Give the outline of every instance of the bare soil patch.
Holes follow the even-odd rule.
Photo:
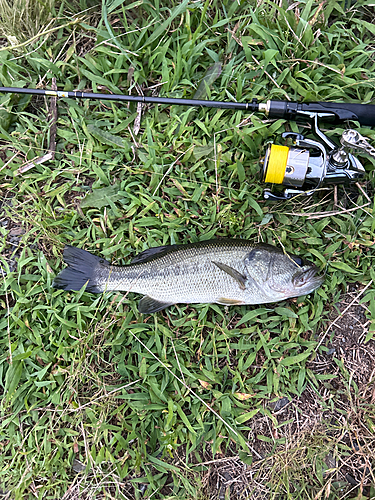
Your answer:
[[[224,456],[206,457],[208,468],[205,483],[208,498],[254,499],[283,498],[287,491],[294,492],[297,498],[310,498],[306,496],[298,496],[300,491],[308,485],[314,498],[317,493],[328,497],[332,489],[340,490],[343,498],[352,498],[358,493],[370,496],[370,487],[374,482],[375,444],[375,430],[368,414],[375,401],[375,339],[364,343],[371,322],[366,317],[366,305],[358,303],[355,299],[363,289],[363,285],[353,285],[332,312],[329,324],[317,334],[318,343],[325,335],[323,343],[328,349],[317,353],[315,358],[308,366],[314,374],[333,375],[334,378],[317,382],[316,386],[310,384],[300,397],[289,398],[285,397],[271,403],[264,403],[272,412],[273,419],[266,416],[254,417],[251,422],[252,436],[248,436],[251,446],[265,458],[247,466],[236,454],[231,455],[230,446]],[[285,477],[291,480],[288,485],[283,483],[283,472],[289,469]],[[315,470],[310,470],[312,456],[316,465]],[[332,325],[328,335],[326,335],[328,325]],[[285,441],[277,445],[278,440]]]

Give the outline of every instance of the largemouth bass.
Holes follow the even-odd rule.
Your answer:
[[[254,304],[270,303],[310,293],[322,284],[324,278],[317,276],[317,269],[315,265],[303,261],[300,257],[289,254],[278,248],[267,244],[254,244],[247,240],[235,239],[211,240],[189,244],[164,246],[148,249],[136,256],[128,266],[114,266],[105,260],[79,248],[66,246],[64,250],[64,259],[68,266],[54,280],[53,287],[68,290],[80,290],[85,284],[87,292],[99,293],[114,290],[140,293],[146,295],[139,301],[139,312],[144,313],[154,313],[176,303],[215,303],[227,305]]]

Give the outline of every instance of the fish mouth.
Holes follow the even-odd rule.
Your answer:
[[[319,269],[314,265],[303,271],[295,274],[292,279],[293,285],[298,289],[302,291],[303,290],[305,294],[314,290],[320,286],[324,282],[325,276],[321,276],[317,275]],[[306,290],[310,290],[307,293]]]
[[[325,279],[325,276],[314,276],[309,283],[311,290],[312,291],[321,286],[323,283]]]

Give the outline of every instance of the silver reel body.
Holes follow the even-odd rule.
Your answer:
[[[264,190],[264,198],[272,200],[286,200],[298,195],[309,196],[322,186],[327,185],[356,183],[364,178],[365,170],[360,161],[349,150],[360,150],[375,156],[375,150],[361,134],[351,129],[344,131],[340,139],[341,146],[339,147],[328,138],[318,127],[318,115],[314,115],[312,122],[312,131],[319,141],[306,138],[303,135],[289,132],[282,134],[283,139],[291,138],[293,142],[293,147],[269,145],[263,163],[262,180],[267,183],[277,184],[287,187],[283,191],[275,193],[268,189]]]

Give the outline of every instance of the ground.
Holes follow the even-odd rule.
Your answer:
[[[374,497],[374,317],[374,216],[375,158],[356,152],[367,173],[359,182],[323,187],[312,196],[276,203],[264,199],[259,166],[269,141],[284,146],[282,132],[299,132],[312,138],[309,124],[270,118],[260,113],[158,105],[139,106],[102,100],[58,99],[2,93],[0,97],[0,390],[0,487],[10,499],[194,499],[367,500]],[[275,100],[373,103],[374,61],[374,7],[364,0],[354,2],[193,0],[147,1],[47,0],[0,0],[0,85],[121,94],[193,98],[245,102]],[[139,296],[116,293],[101,296],[53,289],[52,280],[63,267],[64,244],[79,246],[116,264],[125,264],[145,249],[161,245],[199,241],[210,238],[241,238],[271,244],[313,262],[326,277],[322,286],[309,296],[261,306],[176,305],[154,315],[142,316],[137,307]],[[349,125],[374,143],[375,131],[356,122],[322,122],[322,130],[338,145],[342,131]]]
[[[294,472],[290,486],[291,490],[298,491],[300,487],[298,478],[302,474],[308,476],[315,472],[319,477],[319,471],[304,471],[304,467],[312,467],[305,455],[316,453],[317,467],[321,467],[320,477],[329,480],[321,490],[329,493],[329,485],[334,482],[337,489],[341,486],[346,498],[354,498],[358,492],[364,493],[362,498],[375,498],[375,492],[370,487],[374,479],[371,464],[375,454],[375,422],[372,422],[372,430],[362,424],[367,417],[367,409],[375,404],[375,340],[364,343],[370,324],[364,313],[366,305],[360,303],[363,286],[352,283],[349,291],[337,305],[329,320],[317,334],[316,340],[327,348],[323,353],[319,353],[307,366],[315,373],[334,375],[329,381],[308,387],[300,397],[290,398],[285,397],[269,404],[275,421],[264,417],[252,420],[252,435],[248,441],[264,459],[256,462],[251,466],[245,464],[236,456],[207,460],[208,470],[206,481],[207,493],[212,498],[226,499],[225,492],[229,490],[231,498],[255,500],[272,498],[272,490],[267,485],[271,475],[282,474],[282,469],[290,467]],[[285,438],[285,445],[275,447],[271,443],[280,438]],[[264,436],[268,438],[268,443],[264,441]]]

